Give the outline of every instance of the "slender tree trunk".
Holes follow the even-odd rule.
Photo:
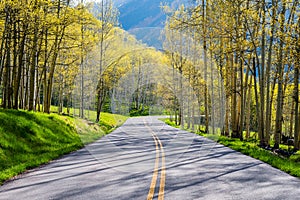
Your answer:
[[[100,122],[100,117],[103,104],[103,99],[104,99],[102,94],[103,94],[104,87],[103,78],[103,66],[104,48],[104,33],[105,29],[104,24],[104,15],[105,17],[104,10],[104,1],[101,1],[101,7],[102,9],[101,13],[102,25],[101,30],[100,47],[100,58],[99,75],[99,79],[97,93],[98,97],[97,98],[97,109],[96,118],[96,122]]]
[[[250,128],[251,112],[251,105],[252,89],[252,84],[253,76],[250,77],[250,82],[248,86],[247,104],[245,105],[247,105],[246,120],[246,139],[249,139],[250,137]]]
[[[44,58],[43,69],[43,82],[42,80],[43,84],[43,112],[47,113],[46,112],[47,102],[47,100],[46,100],[48,95],[47,94],[47,71],[48,55],[47,51],[48,47],[48,30],[45,30],[45,34],[44,38],[45,46]]]
[[[30,89],[29,96],[29,106],[28,110],[30,111],[34,109],[34,104],[35,84],[35,76],[37,60],[37,55],[38,37],[38,30],[37,15],[35,18],[35,23],[34,34],[32,50],[31,58],[30,71],[30,86],[29,91]]]
[[[5,39],[7,38],[3,37],[2,36],[0,51],[0,85],[2,84],[3,74],[4,67],[5,55],[4,51],[5,41],[6,43]],[[7,23],[6,21],[5,26],[3,31],[3,35],[5,35]]]
[[[11,94],[10,96],[11,90],[11,65],[10,61],[11,57],[11,29],[9,28],[8,30],[6,44],[6,58],[4,72],[4,78],[3,82],[4,86],[3,101],[3,108],[7,108],[10,109],[11,107]]]
[[[5,24],[3,32],[2,44],[1,48],[2,48],[0,53],[3,54],[3,57],[1,57],[1,70],[0,83],[4,84],[3,85],[2,98],[2,107],[5,108],[7,107],[7,88],[8,76],[7,61],[8,51],[10,51],[9,46],[9,41],[10,35],[9,37],[10,27],[10,23],[11,25],[10,18],[10,9],[6,9],[5,12],[6,16],[5,17]]]
[[[179,122],[181,126],[181,128],[184,128],[184,104],[183,89],[183,66],[182,59],[180,64],[181,66],[179,70],[180,74],[180,100],[179,104],[180,102],[179,111]]]
[[[261,47],[260,45],[261,53],[261,62],[260,60],[261,67],[258,66],[259,83],[260,103],[260,108],[261,114],[259,115],[260,129],[260,130],[262,137],[261,145],[266,146],[265,139],[265,126],[264,122],[265,102],[265,53],[266,39],[265,41],[266,33],[265,25],[266,23],[265,4],[265,0],[262,1],[261,2],[261,6],[262,12],[261,10],[262,20],[262,33],[261,38],[262,36],[261,43]]]
[[[238,136],[238,122],[237,113],[238,109],[237,100],[237,65],[236,67],[237,62],[237,58],[234,59],[234,56],[232,52],[230,56],[231,68],[231,92],[232,90],[231,99],[231,121],[232,135],[230,135],[234,138],[237,138]],[[232,46],[232,43],[231,44]]]
[[[16,79],[17,77],[17,70],[18,54],[17,56],[18,49],[19,35],[18,26],[16,20],[14,20],[13,25],[13,56],[12,63],[13,67],[12,72],[12,84],[11,88],[12,104],[13,108],[14,108],[14,103],[15,105],[14,98],[15,100],[14,96],[15,92],[14,93]]]
[[[96,122],[100,122],[100,116],[102,109],[105,97],[106,97],[105,92],[105,88],[104,90],[103,84],[104,84],[102,80],[101,79],[101,83],[99,83],[98,93],[97,106],[96,121]]]
[[[244,72],[243,61],[244,60],[240,59],[240,102],[241,106],[240,113],[239,130],[239,134],[238,135],[241,141],[243,140],[244,121],[245,104],[244,103],[245,96],[244,95],[243,79]]]
[[[257,119],[258,129],[258,133],[261,147],[262,146],[266,145],[264,143],[264,137],[262,133],[261,132],[261,122],[259,121],[260,117],[263,113],[261,113],[260,109],[261,107],[259,105],[259,101],[258,88],[257,84],[256,67],[256,60],[254,56],[253,59],[253,64],[252,62],[253,68],[253,72],[254,88],[255,95],[256,111],[257,118],[256,121]]]
[[[61,114],[62,114],[63,110],[63,80],[64,82],[62,75],[60,75],[60,76],[59,93],[58,91],[59,95],[58,100],[58,113]]]
[[[23,67],[23,61],[25,52],[25,48],[26,36],[27,25],[24,25],[23,28],[24,33],[23,34],[19,47],[18,64],[17,74],[16,77],[14,85],[14,109],[18,109],[19,105],[18,106],[19,98],[19,93],[21,85],[20,85],[21,83]]]
[[[211,122],[212,130],[212,134],[216,134],[215,127],[216,129],[215,124],[215,99],[214,82],[214,77],[215,79],[213,72],[214,72],[213,67],[213,53],[211,50],[210,54],[211,54],[210,60],[211,58],[210,65],[210,85],[211,89],[210,87],[211,95],[211,120],[210,118]]]
[[[275,129],[275,142],[274,147],[275,149],[279,148],[281,131],[282,131],[282,114],[283,94],[283,76],[284,72],[283,67],[284,69],[283,60],[283,52],[284,38],[283,33],[284,35],[284,22],[286,10],[286,4],[284,0],[282,11],[280,15],[280,29],[281,37],[280,35],[279,54],[279,59],[277,67],[278,78],[278,82],[277,87],[278,85],[277,102],[276,114]]]
[[[275,28],[276,12],[277,7],[275,4],[276,0],[272,0],[272,6],[273,4],[272,11],[271,30],[271,34],[269,43],[268,56],[266,72],[266,121],[265,125],[266,131],[266,136],[265,141],[267,146],[268,145],[269,146],[270,141],[271,121],[272,116],[271,107],[270,87],[271,82],[270,78],[271,74],[272,56],[273,50],[273,45]]]
[[[189,86],[188,88],[187,91],[188,89],[187,93],[189,97],[187,100],[187,129],[190,129],[191,125],[191,106],[190,104],[192,103],[191,100],[192,102],[191,97],[192,99],[191,93],[191,89]],[[189,70],[188,75],[188,82],[190,85],[191,81],[191,70]]]
[[[227,64],[225,68],[225,76],[224,80],[225,90],[225,116],[224,127],[224,131],[223,135],[229,137],[230,133],[229,132],[229,128],[230,122],[229,124],[230,107],[230,97],[231,93],[230,88],[230,67],[228,61]],[[227,61],[229,60],[228,55],[225,56],[225,57],[226,62]]]
[[[294,118],[294,110],[295,106],[294,103],[295,103],[293,99],[292,98],[291,103],[290,116],[289,131],[289,137],[292,138],[293,136],[293,132]]]
[[[294,113],[295,111],[294,118],[295,116],[294,125],[294,148],[298,150],[300,148],[299,143],[299,63],[296,67],[295,65],[294,80]],[[298,57],[299,55],[300,51],[299,49],[298,52]],[[298,58],[298,64],[300,60]]]
[[[195,107],[194,102],[195,100],[193,95],[192,108],[191,107],[192,111],[192,119],[191,117],[192,123],[191,121],[192,130],[195,131]]]
[[[84,33],[84,28],[82,23],[81,25],[81,47],[80,64],[80,89],[81,91],[80,96],[81,94],[80,101],[80,117],[83,118],[84,118],[84,60],[83,55],[84,51],[83,47]],[[83,9],[83,0],[81,0],[81,1],[82,11]]]
[[[207,38],[206,25],[206,5],[208,2],[204,0],[202,0],[202,19],[203,27],[202,25],[203,31],[203,47],[204,65],[204,78],[205,82],[204,91],[204,95],[205,119],[205,133],[209,133],[209,107],[208,102],[209,104],[208,97],[207,74],[208,65],[207,58],[207,41],[206,36]]]

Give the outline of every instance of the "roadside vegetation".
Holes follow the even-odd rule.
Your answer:
[[[293,176],[300,178],[300,152],[295,153],[291,155],[285,156],[279,154],[259,147],[259,141],[255,139],[251,139],[242,141],[237,138],[229,138],[224,136],[211,134],[206,134],[202,132],[198,131],[193,131],[189,129],[185,128],[184,129],[195,133],[202,136],[213,140],[219,143],[232,149],[254,158],[260,160]],[[175,121],[171,121],[168,119],[162,119],[165,123],[176,128],[180,128],[181,126],[176,125]],[[280,145],[280,148],[285,150],[288,152],[290,151],[291,147],[284,145]]]
[[[281,144],[289,141],[295,150],[300,150],[300,128],[299,85],[300,75],[299,71],[300,55],[300,20],[299,1],[281,1],[277,0],[267,1],[222,1],[202,0],[174,9],[165,5],[165,11],[169,16],[165,27],[166,39],[164,45],[165,51],[171,60],[172,67],[185,78],[178,78],[174,76],[173,90],[178,94],[170,96],[171,103],[166,104],[170,106],[170,113],[175,116],[176,124],[184,126],[185,117],[189,118],[186,123],[198,121],[199,116],[203,116],[204,132],[212,134],[219,130],[222,136],[248,141],[250,132],[256,132],[261,147],[267,149],[272,148],[282,152]],[[184,79],[188,80],[189,84],[185,84]]]
[[[120,115],[113,114],[107,113],[101,113],[101,119],[99,123],[94,123],[96,118],[96,112],[91,112],[90,118],[88,119],[74,118],[74,122],[76,125],[77,130],[81,140],[83,144],[87,144],[93,142],[103,136],[109,133],[110,133],[118,127],[122,125],[127,119],[128,117]]]
[[[1,124],[0,129],[0,184],[9,179],[27,170],[39,166],[70,152],[80,149],[86,144],[96,140],[115,129],[115,128],[123,123],[126,119],[126,117],[105,113],[103,115],[100,125],[93,123],[89,121],[68,116],[62,116],[55,114],[48,114],[29,112],[25,111],[7,110],[0,109],[0,120]]]

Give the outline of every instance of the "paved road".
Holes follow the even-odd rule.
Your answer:
[[[141,118],[131,118],[121,127],[109,135],[77,152],[68,155],[45,166],[20,176],[17,180],[9,182],[0,187],[0,199],[8,200],[13,199],[31,200],[36,199],[114,199],[168,199],[172,200],[179,199],[240,200],[245,199],[300,199],[300,180],[249,157],[243,155],[230,149],[194,134],[178,130],[165,125],[154,117],[143,117]]]

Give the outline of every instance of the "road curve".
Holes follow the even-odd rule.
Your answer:
[[[154,117],[129,118],[124,125],[112,133],[78,151],[65,156],[42,167],[24,174],[0,187],[0,200],[20,199],[24,200],[45,199],[152,199],[210,199],[223,200],[264,199],[300,199],[300,180],[257,160],[244,155],[204,138],[188,132],[179,130],[166,125]]]

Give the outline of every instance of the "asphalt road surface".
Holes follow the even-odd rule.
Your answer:
[[[95,143],[87,146],[83,149],[73,153],[40,168],[31,171],[20,176],[15,181],[10,181],[0,187],[0,199],[8,200],[13,199],[27,200],[42,199],[81,199],[85,200],[94,199],[168,199],[173,200],[178,199],[182,200],[189,199],[225,200],[260,199],[280,199],[285,200],[300,199],[300,180],[259,161],[243,155],[230,149],[197,135],[176,129],[166,125],[155,117],[142,117],[140,118],[130,118],[124,125]]]

